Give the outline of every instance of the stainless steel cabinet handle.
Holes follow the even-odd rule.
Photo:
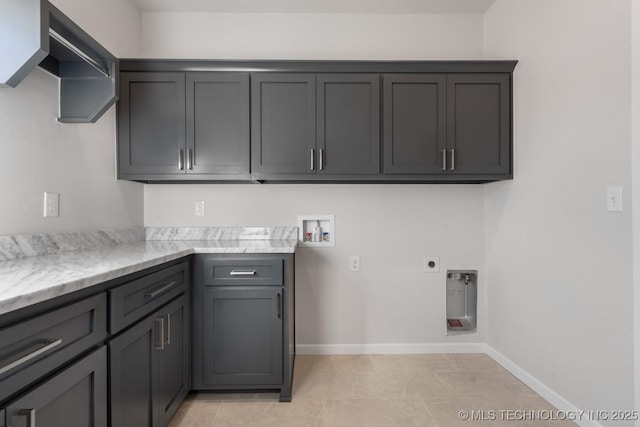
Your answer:
[[[166,320],[166,330],[165,339],[164,341],[166,345],[170,345],[171,343],[171,314],[167,313],[164,317]]]
[[[455,170],[455,149],[451,149],[451,165],[450,169],[451,171]]]
[[[237,270],[233,270],[230,272],[230,276],[252,276],[257,274],[257,272],[256,270],[246,271]]]
[[[29,427],[36,427],[36,410],[32,408],[28,408],[30,409],[22,409],[18,410],[17,415],[20,416],[25,416],[27,421],[26,426]]]
[[[442,151],[442,170],[445,171],[447,170],[447,151],[448,150],[444,149]]]
[[[164,286],[154,291],[145,293],[144,296],[146,298],[154,298],[157,296],[166,292],[176,285],[177,282],[173,281],[174,282],[170,282]]]
[[[50,340],[45,340],[43,346],[24,356],[0,368],[0,375],[1,375],[23,364],[24,364],[42,354],[62,344],[62,339],[54,339]]]
[[[165,318],[162,317],[154,319],[154,321],[156,325],[156,330],[158,335],[157,340],[155,345],[154,343],[154,350],[164,350],[165,344],[164,323],[164,319]]]
[[[310,170],[312,170],[312,172],[315,168],[315,149],[311,149],[310,152]]]
[[[319,149],[319,169],[321,172],[324,168],[324,149]]]
[[[184,168],[183,159],[184,153],[183,149],[179,149],[178,158],[178,164],[179,170],[183,170]]]
[[[189,170],[193,170],[193,151],[190,147],[188,150],[187,163],[187,169]]]

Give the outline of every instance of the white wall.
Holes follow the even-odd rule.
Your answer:
[[[170,13],[156,12],[142,14],[142,52],[145,57],[231,59],[347,59],[351,60],[370,59],[474,59],[482,54],[482,15],[399,15],[351,14],[290,14],[276,13],[269,14],[195,13]]]
[[[483,286],[483,191],[481,186],[376,185],[149,185],[145,186],[145,226],[230,225],[296,225],[296,216],[304,214],[336,214],[336,248],[300,249],[297,256],[297,338],[304,351],[366,352],[371,351],[427,351],[431,348],[422,344],[483,341],[484,313],[480,315],[480,336],[445,338],[445,274],[422,273],[422,256],[440,256],[443,268],[480,269],[480,286]],[[482,17],[478,15],[449,16],[267,14],[263,15],[143,13],[143,57],[311,59],[415,59],[476,58],[482,55]],[[194,200],[207,201],[207,216],[198,220],[193,214]],[[362,272],[348,272],[349,255],[361,255]]]
[[[485,186],[485,249],[488,290],[488,344],[571,403],[581,409],[634,408],[631,209],[630,32],[630,0],[498,0],[485,15],[484,39],[486,56],[490,58],[516,58],[514,119],[515,127],[515,180]],[[605,209],[606,187],[620,184],[624,190],[624,213],[608,213]]]
[[[635,407],[640,409],[640,213],[640,87],[640,2],[632,2],[632,102],[632,189],[633,205],[632,212],[636,212],[633,216],[634,292],[635,358]],[[635,425],[640,426],[640,419]]]
[[[143,185],[115,180],[115,107],[111,108],[96,124],[60,124],[56,122],[58,106],[58,80],[37,68],[16,88],[0,88],[0,183],[0,235],[71,230],[139,226],[143,225]],[[139,13],[127,0],[56,0],[54,4],[117,56],[139,56]],[[44,191],[60,193],[60,218],[42,218]]]

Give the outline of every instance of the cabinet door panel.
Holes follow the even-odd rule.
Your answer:
[[[191,167],[186,173],[249,173],[250,163],[249,118],[249,75],[245,73],[188,73],[187,79],[187,146],[192,152]]]
[[[383,78],[384,90],[383,96],[384,100],[383,112],[384,122],[384,174],[406,174],[441,173],[444,166],[442,154],[446,147],[446,76],[439,74],[425,74],[403,75],[385,74]]]
[[[252,173],[316,173],[311,167],[311,150],[315,149],[315,76],[311,74],[253,74],[252,79]]]
[[[455,173],[484,174],[504,174],[510,172],[511,129],[510,124],[510,87],[509,76],[505,74],[463,74],[447,76],[447,90],[448,120],[447,129],[448,149],[455,149],[455,159],[450,160],[454,165]]]
[[[319,167],[322,173],[345,174],[377,174],[379,170],[380,147],[379,128],[379,103],[380,99],[379,74],[318,74],[317,79],[318,113],[318,149],[323,150]]]
[[[178,155],[185,147],[185,77],[183,73],[122,73],[120,85],[121,98],[119,102],[119,157],[121,174],[129,174],[185,173],[179,167]]]
[[[34,425],[41,427],[107,427],[107,382],[106,378],[107,364],[106,351],[103,347],[56,375],[7,406],[6,411],[8,425],[15,427]],[[27,415],[21,415],[21,410],[34,410],[33,424],[27,423]]]
[[[272,384],[278,387],[282,382],[282,288],[276,287],[244,288],[240,287],[228,288],[219,287],[204,289],[204,378],[207,383],[213,385],[257,385]]]
[[[153,390],[157,359],[154,348],[157,332],[155,328],[155,317],[149,317],[129,329],[109,343],[110,359],[111,368],[110,372],[111,384],[111,403],[112,425],[120,427],[150,427],[154,424],[153,415]]]
[[[190,318],[185,296],[182,296],[168,305],[160,309],[159,315],[164,321],[163,326],[166,331],[164,335],[165,342],[164,349],[157,352],[158,358],[158,377],[156,395],[156,416],[160,426],[166,426],[177,410],[190,388],[190,371],[189,367],[190,353],[190,342],[189,338]]]

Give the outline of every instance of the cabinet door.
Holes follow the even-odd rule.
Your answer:
[[[384,174],[412,174],[441,173],[445,167],[443,157],[446,147],[446,77],[442,74],[411,74],[407,75],[385,74],[383,78],[383,100],[384,134],[383,138]]]
[[[452,74],[447,76],[447,144],[450,155],[448,169],[458,174],[510,174],[511,157],[510,96],[510,80],[508,74]]]
[[[379,174],[380,145],[379,128],[380,83],[378,74],[318,74],[317,78],[317,129],[318,133],[317,146],[319,151],[318,170],[329,174]]]
[[[316,143],[315,116],[315,74],[270,74],[252,74],[251,95],[252,173],[289,173],[304,174],[315,173],[314,159]]]
[[[190,388],[190,317],[186,298],[184,295],[161,309],[159,315],[164,332],[162,336],[164,342],[163,349],[157,352],[158,359],[157,386],[155,392],[155,402],[157,426],[165,426],[174,415]]]
[[[9,404],[6,408],[7,425],[14,427],[36,426],[41,427],[107,427],[107,365],[106,350],[103,346],[70,367],[46,381]]]
[[[145,319],[113,340],[109,343],[111,388],[110,393],[112,426],[125,427],[150,427],[158,424],[153,421],[154,408],[153,404],[154,376],[157,371],[157,359],[155,347],[159,346],[158,339],[157,318],[153,316]]]
[[[212,287],[204,289],[204,382],[213,385],[270,385],[279,386],[282,382],[282,333],[282,287]]]
[[[181,73],[120,73],[120,98],[118,110],[119,126],[118,134],[119,160],[119,173],[121,178],[131,174],[153,174],[184,173],[185,125],[185,75]]]
[[[187,73],[186,116],[188,121],[186,126],[187,144],[187,173],[250,173],[249,106],[249,75],[245,73]]]

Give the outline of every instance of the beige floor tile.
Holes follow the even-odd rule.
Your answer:
[[[474,353],[462,353],[458,354],[447,354],[447,356],[460,371],[477,371],[490,372],[495,370],[500,371],[505,370],[500,365],[488,356],[484,354]]]
[[[438,374],[432,373],[419,373],[411,376],[405,388],[404,398],[418,398],[428,400],[433,402],[446,401],[452,398],[452,395],[448,388],[440,381]]]
[[[257,418],[247,425],[251,427],[310,427],[323,426],[318,422],[322,420],[324,403],[323,400],[313,399],[296,399],[289,403],[275,403],[271,405]]]
[[[292,393],[294,399],[299,398],[327,399],[334,398],[350,398],[354,397],[354,393],[357,375],[349,374],[327,373],[316,373],[298,381],[294,381]]]
[[[235,427],[248,426],[264,414],[271,405],[279,404],[275,402],[256,402],[252,401],[244,402],[237,401],[235,402],[227,401],[221,402],[220,407],[212,424],[211,427]]]
[[[372,355],[371,358],[375,370],[379,372],[387,371],[416,373],[419,372],[458,371],[460,369],[445,354],[418,354],[416,355]]]
[[[183,403],[170,423],[168,427],[211,427],[221,405],[222,404],[218,402],[202,401],[194,400],[190,395]]]
[[[473,371],[463,371],[461,372],[441,372],[436,375],[454,398],[491,395],[498,396],[525,395],[529,395],[531,390],[518,381],[515,377],[498,374]]]
[[[366,373],[371,373],[375,371],[370,355],[334,355],[329,357],[335,368],[336,372],[341,373],[359,374]]]
[[[495,362],[483,354],[426,354],[420,355],[324,356],[297,356],[294,374],[293,399],[291,403],[280,403],[278,393],[203,393],[189,395],[171,422],[170,427],[332,427],[337,426],[370,427],[385,426],[400,427],[511,426],[515,427],[574,426],[572,421],[539,421],[508,419],[507,411],[555,411],[555,408]],[[459,415],[463,409],[472,415],[472,419],[462,420]]]
[[[405,389],[412,374],[399,371],[382,371],[373,373],[358,375],[355,385],[354,397],[359,398],[403,398],[405,393]]]

